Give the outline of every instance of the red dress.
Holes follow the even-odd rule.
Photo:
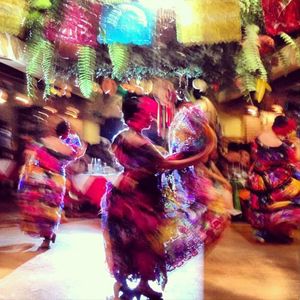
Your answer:
[[[284,143],[277,147],[269,147],[264,145],[257,139],[254,145],[253,158],[254,163],[249,173],[248,185],[251,192],[249,220],[253,227],[257,229],[271,231],[284,224],[288,224],[300,226],[300,208],[297,202],[300,196],[300,181],[296,178],[293,166],[293,151],[291,147]]]
[[[159,187],[159,177],[156,175],[158,171],[160,156],[145,138],[129,130],[118,135],[113,144],[113,149],[117,159],[124,169],[115,186],[108,186],[107,196],[102,201],[102,226],[104,233],[107,260],[110,271],[118,281],[123,281],[128,278],[137,279],[142,277],[147,280],[157,280],[163,283],[166,279],[164,251],[163,240],[161,236],[161,231],[164,226],[164,208]]]

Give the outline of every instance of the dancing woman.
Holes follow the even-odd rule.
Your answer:
[[[165,230],[168,225],[168,221],[165,214],[165,209],[159,184],[159,172],[168,169],[182,168],[194,163],[211,151],[214,144],[214,133],[208,129],[207,140],[207,147],[186,158],[176,153],[168,159],[164,158],[147,138],[143,136],[142,130],[150,126],[151,120],[157,111],[156,102],[148,97],[139,97],[134,94],[126,94],[123,105],[123,117],[129,128],[117,135],[113,143],[112,148],[119,162],[124,168],[115,185],[108,188],[106,197],[102,201],[102,225],[105,241],[107,261],[111,272],[117,280],[124,299],[143,295],[151,299],[161,298],[161,294],[151,289],[148,282],[156,280],[164,286],[167,280],[164,243],[169,237]],[[126,283],[127,279],[139,279],[139,284],[134,290],[130,290]]]
[[[205,149],[209,149],[204,157],[193,164],[183,169],[166,172],[162,178],[164,200],[166,217],[169,222],[168,230],[171,234],[169,240],[165,241],[166,263],[167,271],[171,271],[180,266],[194,256],[204,249],[211,249],[211,245],[216,243],[229,222],[230,201],[225,197],[225,193],[220,190],[223,187],[215,182],[220,181],[228,186],[228,184],[221,174],[216,174],[208,169],[205,164],[209,158],[214,154],[217,143],[216,136],[211,141],[208,137],[211,130],[206,117],[201,109],[198,105],[194,105],[183,108],[179,111],[172,122],[170,129],[169,142],[169,148],[171,153],[183,153],[188,156],[192,153],[196,153],[201,152]]]
[[[61,134],[60,123],[55,129],[54,119],[50,119],[48,126],[43,137],[36,141],[29,142],[25,152],[25,163],[21,170],[18,191],[18,201],[22,216],[21,229],[28,234],[37,237],[44,238],[40,248],[46,249],[50,248],[50,243],[55,242],[56,236],[56,232],[60,223],[61,215],[64,203],[65,185],[66,180],[65,175],[65,169],[68,163],[77,158],[83,153],[81,148],[76,150],[70,145],[67,144],[57,136]],[[66,130],[65,134],[69,133]]]
[[[295,123],[291,120],[284,116],[276,117],[272,127],[265,130],[257,137],[253,146],[252,156],[253,164],[250,170],[249,175],[248,185],[251,192],[249,216],[249,220],[255,231],[256,240],[260,242],[271,242],[273,241],[286,243],[292,241],[292,230],[300,226],[300,200],[300,182],[297,178],[294,166],[296,162],[295,149],[285,141],[287,137],[295,128]]]

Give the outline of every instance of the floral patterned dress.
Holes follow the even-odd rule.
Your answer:
[[[226,208],[226,201],[214,182],[205,174],[201,163],[181,170],[176,170],[166,173],[162,176],[162,186],[166,217],[170,223],[164,229],[169,233],[164,235],[171,237],[165,242],[166,262],[166,269],[170,271],[180,266],[204,249],[208,249],[211,245],[217,241],[229,222],[229,214]],[[169,140],[171,153],[184,153],[189,156],[192,153],[199,153],[208,146],[207,120],[201,108],[197,106],[182,109],[175,117],[172,123]]]
[[[142,278],[148,280],[156,280],[161,283],[166,282],[164,248],[164,243],[162,231],[165,225],[164,215],[164,211],[157,173],[158,174],[161,157],[158,152],[155,152],[148,141],[143,136],[129,130],[123,132],[118,135],[113,144],[113,150],[119,162],[124,168],[123,172],[119,177],[115,186],[108,186],[106,197],[101,201],[102,211],[102,227],[104,234],[106,250],[106,255],[109,268],[111,272],[117,280],[121,282],[128,278],[135,279]]]
[[[21,229],[28,234],[39,237],[51,238],[56,231],[60,222],[63,205],[63,201],[65,190],[65,167],[71,158],[53,151],[38,143],[31,143],[26,150],[26,161],[21,171],[18,189],[18,201],[22,216]]]
[[[277,147],[270,147],[263,145],[257,138],[253,146],[253,164],[249,173],[248,185],[251,192],[249,218],[250,223],[254,228],[259,229],[271,230],[278,226],[285,224],[292,224],[296,226],[300,226],[300,209],[299,205],[300,193],[300,182],[296,177],[293,162],[293,151],[292,147],[284,143]]]

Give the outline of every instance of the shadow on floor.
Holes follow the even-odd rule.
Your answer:
[[[41,251],[43,250],[36,249],[36,244],[30,243],[24,243],[22,244],[8,245],[0,247],[0,258],[1,256],[0,265],[0,279],[3,278],[28,261],[32,259],[45,251]]]

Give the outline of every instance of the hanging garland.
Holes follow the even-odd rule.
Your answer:
[[[108,45],[109,54],[113,67],[112,78],[117,78],[115,79],[122,78],[122,77],[128,67],[129,61],[129,52],[128,47],[129,46],[120,44],[114,43],[116,44],[112,44]]]
[[[96,61],[96,53],[94,49],[90,47],[86,46],[82,46],[79,50],[78,55],[78,74],[79,86],[82,93],[84,97],[89,98],[90,98],[93,92],[94,74],[95,67]]]
[[[263,86],[267,83],[267,72],[260,57],[258,37],[259,27],[253,24],[246,26],[245,32],[245,38],[242,44],[242,48],[239,54],[236,59],[236,72],[238,76],[242,81],[240,88],[242,92],[245,96],[250,97],[250,93],[256,91],[258,96],[260,97],[256,99],[260,102],[264,94],[261,90],[264,90]]]

